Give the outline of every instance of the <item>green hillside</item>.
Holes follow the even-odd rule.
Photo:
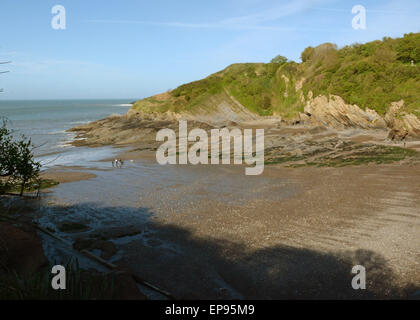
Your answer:
[[[383,116],[392,101],[405,100],[405,111],[420,115],[420,33],[410,33],[401,38],[385,38],[381,41],[375,41],[364,44],[355,44],[338,49],[334,44],[326,43],[314,48],[307,47],[301,54],[302,63],[291,62],[234,64],[221,71],[201,80],[186,84],[157,98],[152,97],[136,102],[132,108],[147,112],[152,111],[165,112],[169,110],[174,112],[191,111],[198,107],[210,107],[211,103],[216,103],[228,95],[234,98],[249,110],[261,115],[269,115],[278,114],[288,119],[303,111],[308,92],[313,91],[314,95],[325,94],[333,94],[341,96],[347,103],[356,104],[360,107],[373,109]],[[410,65],[413,59],[414,66]]]

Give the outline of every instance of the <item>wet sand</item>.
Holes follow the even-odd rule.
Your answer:
[[[61,169],[50,169],[47,171],[42,173],[41,176],[44,179],[48,179],[53,180],[60,183],[65,183],[74,182],[91,179],[96,177],[96,175],[92,173],[88,172],[84,172],[68,171],[63,168]],[[72,168],[68,168],[66,169],[70,169]]]
[[[418,159],[397,161],[392,164],[376,164],[342,167],[310,167],[290,168],[287,163],[267,166],[261,176],[245,176],[245,167],[232,165],[160,166],[155,162],[155,144],[134,143],[121,152],[86,167],[59,167],[49,171],[50,176],[68,183],[57,186],[47,197],[48,203],[39,222],[71,241],[82,238],[105,240],[114,244],[118,251],[108,260],[131,270],[139,276],[165,289],[180,299],[199,299],[355,298],[408,298],[420,289],[420,239],[418,231],[420,226],[420,163]],[[266,131],[267,155],[274,160],[280,155],[298,156],[304,154],[308,162],[328,156],[337,157],[361,150],[359,144],[369,152],[369,144],[395,146],[386,140],[386,132],[351,130],[337,132],[329,130],[298,128],[271,128]],[[367,273],[367,290],[352,290],[352,268],[356,265],[365,265]],[[59,232],[59,225],[75,221],[86,226],[86,232]],[[64,257],[69,253],[48,244],[50,258]],[[111,161],[116,158],[124,159],[125,163],[122,169],[112,168]],[[418,141],[407,142],[407,148],[419,150]]]
[[[261,197],[236,205],[227,205],[220,201],[203,200],[179,209],[166,208],[157,215],[149,227],[156,233],[151,242],[134,241],[126,246],[123,262],[128,265],[135,265],[139,273],[170,289],[183,298],[236,298],[312,298],[316,297],[327,298],[402,297],[419,289],[420,280],[420,239],[418,231],[420,226],[420,166],[404,167],[394,166],[373,166],[331,169],[274,169],[268,174],[283,179],[288,178],[286,184],[298,191],[292,196],[276,200],[271,196],[277,191],[268,185]],[[351,268],[358,263],[367,268],[368,290],[364,292],[351,289]],[[201,190],[182,186],[171,195],[181,197],[191,189],[206,193],[204,185]],[[176,250],[160,246],[165,242],[174,243]]]
[[[420,279],[420,240],[418,233],[420,222],[420,164],[400,163],[388,165],[368,165],[337,168],[287,168],[279,166],[268,166],[260,177],[246,177],[242,166],[158,166],[154,161],[137,159],[132,152],[126,159],[136,159],[121,170],[96,171],[97,178],[56,187],[52,201],[56,203],[44,217],[42,223],[53,227],[63,221],[80,221],[90,226],[90,231],[77,234],[63,234],[67,238],[92,237],[119,232],[108,239],[116,244],[119,252],[109,260],[129,268],[141,277],[166,289],[179,298],[258,298],[363,298],[408,297],[419,289]],[[359,263],[367,268],[367,291],[356,291],[351,288],[351,268]]]

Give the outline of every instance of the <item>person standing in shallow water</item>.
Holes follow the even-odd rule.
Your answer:
[[[122,168],[122,167],[124,163],[125,162],[121,159],[116,159],[112,161],[112,167],[121,168]]]

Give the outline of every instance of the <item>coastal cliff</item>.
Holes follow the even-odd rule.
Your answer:
[[[340,163],[363,163],[367,158],[375,162],[401,160],[419,150],[420,122],[420,33],[412,33],[396,39],[386,38],[364,44],[356,44],[338,49],[334,44],[326,43],[314,48],[310,47],[302,52],[301,63],[283,61],[279,63],[255,63],[235,64],[204,79],[183,85],[173,90],[135,102],[126,115],[113,116],[71,129],[76,135],[75,146],[136,145],[137,150],[157,150],[156,134],[160,129],[167,128],[177,131],[179,119],[188,120],[190,126],[209,130],[213,128],[266,128],[266,162],[271,163],[297,161],[296,166],[302,163],[335,163],[338,158]],[[396,143],[409,149],[405,150],[392,149]],[[323,158],[321,162],[314,160]]]
[[[231,122],[242,122],[272,118],[287,124],[303,123],[315,126],[319,125],[334,128],[356,127],[365,129],[378,128],[398,131],[413,137],[419,137],[420,130],[420,33],[412,33],[396,39],[385,38],[381,41],[375,41],[364,44],[356,44],[338,49],[334,44],[326,43],[314,48],[309,47],[301,53],[302,63],[289,62],[275,63],[256,63],[234,64],[204,79],[183,85],[171,91],[135,102],[129,114],[146,115],[175,120],[180,118],[196,120],[218,126]]]

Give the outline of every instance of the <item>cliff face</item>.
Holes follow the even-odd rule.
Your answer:
[[[235,64],[202,80],[183,85],[174,90],[138,101],[133,106],[128,115],[153,115],[153,117],[175,120],[181,118],[200,121],[213,125],[221,125],[233,122],[237,123],[270,118],[274,121],[283,121],[290,124],[297,123],[335,128],[357,127],[367,129],[390,129],[399,133],[395,136],[420,136],[420,126],[419,122],[420,110],[420,33],[406,35],[402,38],[396,39],[387,38],[362,45],[353,45],[338,49],[332,44],[324,44],[314,48],[308,47],[302,54],[302,63],[289,62],[285,63],[257,63]]]
[[[303,118],[306,118],[307,124],[324,126],[337,129],[351,127],[357,127],[367,129],[383,129],[387,127],[386,123],[380,115],[374,110],[369,109],[363,110],[356,105],[347,104],[340,96],[332,95],[328,97],[322,95],[312,99],[312,93],[310,93],[309,98],[304,110]]]
[[[173,120],[184,119],[207,123],[219,126],[229,124],[233,122],[238,123],[246,121],[250,121],[260,119],[261,117],[248,109],[239,102],[225,90],[224,91],[207,97],[201,101],[201,103],[191,109],[188,109],[173,111],[169,109],[163,112],[160,112],[159,106],[148,105],[145,109],[143,105],[149,103],[150,99],[161,99],[162,95],[158,95],[137,103],[128,113],[129,116],[140,115],[147,117],[152,114],[155,119],[162,119]],[[170,94],[166,93],[166,97],[170,96]],[[163,100],[155,100],[159,102]]]
[[[389,136],[392,140],[401,140],[408,136],[415,137],[420,137],[420,120],[413,114],[408,113],[400,110],[404,110],[404,100],[392,103],[384,117],[382,117],[374,110],[367,108],[363,110],[356,105],[347,104],[340,96],[330,95],[328,98],[324,96],[319,96],[314,99],[312,97],[312,93],[310,93],[308,101],[304,109],[304,113],[299,114],[299,122],[304,124],[316,126],[323,126],[336,129],[343,129],[352,127],[366,129],[391,129]]]

